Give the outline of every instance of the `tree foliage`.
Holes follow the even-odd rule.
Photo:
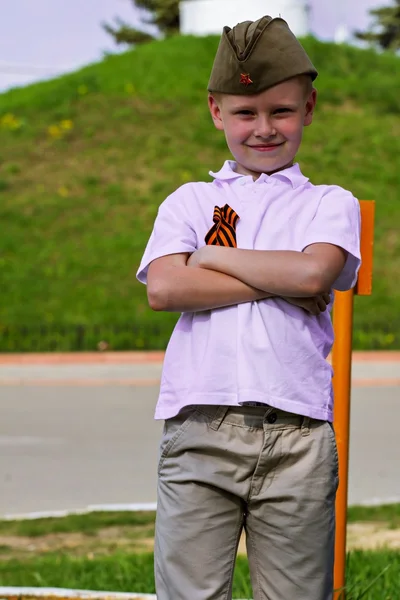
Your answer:
[[[141,19],[143,25],[155,25],[164,36],[171,35],[178,32],[180,23],[179,14],[179,0],[130,0],[135,7],[145,10],[148,16]],[[103,24],[104,29],[113,37],[117,44],[125,43],[131,45],[140,44],[155,38],[153,35],[140,29],[135,28],[118,18],[116,18],[114,26],[107,23]]]
[[[395,0],[393,5],[374,9],[370,11],[371,16],[375,19],[371,29],[365,32],[356,32],[356,38],[369,42],[372,45],[377,46],[385,50],[389,50],[396,51],[400,49],[400,0]]]

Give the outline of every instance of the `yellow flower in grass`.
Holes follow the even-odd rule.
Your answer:
[[[125,84],[125,91],[126,93],[134,95],[136,93],[136,89],[133,84],[129,82]]]
[[[186,170],[182,170],[184,171],[180,171],[179,176],[180,174],[180,180],[182,183],[186,183],[191,181],[192,179],[192,173]]]
[[[0,120],[0,124],[2,128],[11,130],[15,130],[19,129],[22,125],[22,121],[16,117],[16,116],[11,113],[6,113],[6,114],[2,116]]]
[[[77,91],[80,96],[83,96],[87,94],[88,92],[89,91],[87,86],[83,84],[79,86]]]
[[[11,123],[9,128],[12,130],[19,130],[22,126],[22,121],[18,119],[16,119]]]
[[[64,131],[69,131],[73,128],[73,124],[72,120],[68,119],[64,120],[62,120],[59,125],[60,128]]]
[[[69,196],[69,191],[67,187],[66,186],[62,186],[58,188],[57,192],[59,196],[65,198]]]
[[[62,137],[63,133],[59,126],[57,125],[50,125],[47,130],[49,137],[51,137],[53,139],[59,139]]]
[[[8,127],[11,122],[15,119],[15,116],[11,113],[7,113],[1,117],[1,121],[0,121],[2,126]]]
[[[68,119],[64,119],[57,124],[50,125],[47,130],[48,134],[50,138],[55,140],[63,138],[65,134],[73,129],[73,124],[72,120]]]

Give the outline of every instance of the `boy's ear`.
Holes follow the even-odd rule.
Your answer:
[[[223,131],[224,127],[222,118],[220,104],[221,106],[221,101],[216,99],[212,94],[209,94],[208,99],[208,104],[209,108],[215,127],[219,130]]]
[[[313,118],[313,116],[317,101],[317,91],[314,87],[310,94],[306,103],[304,120],[303,125],[306,126],[311,125]]]

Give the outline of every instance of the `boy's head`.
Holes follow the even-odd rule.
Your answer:
[[[236,161],[238,172],[258,176],[261,172],[270,173],[284,169],[292,164],[301,142],[303,127],[311,123],[316,100],[316,93],[312,82],[317,77],[317,73],[306,53],[283,19],[264,17],[258,21],[241,23],[232,29],[225,27],[215,60],[209,84],[209,106],[215,126],[224,131],[228,146]]]

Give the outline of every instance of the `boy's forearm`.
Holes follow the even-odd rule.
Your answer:
[[[248,250],[224,247],[205,247],[200,254],[198,266],[204,269],[211,269],[234,277],[254,288],[267,291],[276,296],[297,297],[310,297],[321,293],[315,274],[315,270],[312,258],[304,253],[292,251],[270,251]]]
[[[148,294],[150,306],[153,310],[171,312],[196,312],[225,307],[272,297],[270,293],[256,289],[234,277],[208,269],[187,267],[170,267],[164,276],[164,281],[159,284],[157,289]]]

